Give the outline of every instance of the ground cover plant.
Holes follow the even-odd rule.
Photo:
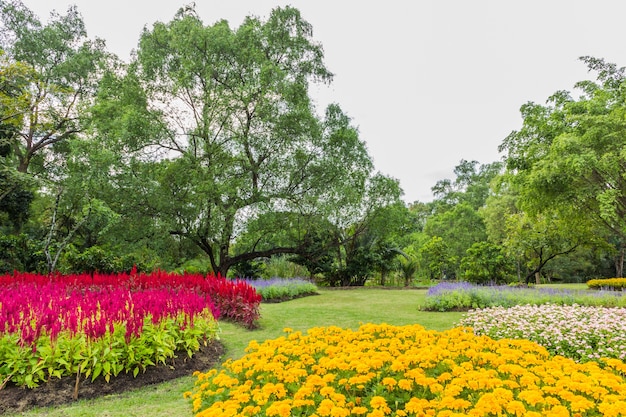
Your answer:
[[[288,300],[318,293],[318,289],[316,285],[308,280],[300,278],[273,278],[269,279],[245,279],[244,281],[255,288],[265,302],[275,302]]]
[[[222,369],[196,374],[195,389],[186,393],[196,417],[265,415],[270,416],[401,416],[418,415],[461,416],[487,416],[496,415],[517,416],[622,415],[626,400],[626,364],[615,359],[598,362],[577,363],[570,359],[559,356],[552,357],[546,349],[531,341],[506,339],[498,340],[474,334],[471,329],[458,327],[444,332],[429,331],[419,325],[401,326],[366,324],[355,331],[334,326],[313,328],[306,333],[285,329],[286,335],[261,343],[251,342],[244,357],[224,363]]]
[[[543,346],[553,355],[561,355],[579,362],[585,362],[605,358],[626,359],[626,308],[610,308],[590,306],[542,304],[544,305],[523,305],[506,308],[494,307],[469,311],[459,322],[459,326],[468,326],[473,328],[475,334],[488,336],[496,339],[511,338],[532,340]]]
[[[121,373],[137,374],[158,363],[164,364],[181,352],[191,357],[199,348],[215,338],[218,329],[217,321],[222,311],[237,311],[226,317],[248,325],[250,320],[258,318],[258,305],[260,297],[253,288],[243,282],[233,282],[218,277],[186,276],[158,272],[153,274],[71,275],[46,276],[34,274],[16,274],[0,276],[0,389],[9,383],[32,388],[51,379],[74,375],[94,380],[101,375],[107,381]]]
[[[476,309],[500,306],[505,307],[511,307],[517,305],[532,304],[537,305],[546,304],[571,305],[575,304],[593,306],[616,307],[626,307],[626,297],[623,297],[621,292],[576,290],[550,287],[520,287],[503,285],[485,286],[477,285],[466,282],[442,282],[428,289],[427,297],[422,309],[433,311],[446,311]]]

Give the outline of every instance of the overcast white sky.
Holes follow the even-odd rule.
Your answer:
[[[626,67],[626,2],[618,0],[526,0],[522,1],[482,0],[394,0],[369,2],[352,0],[196,0],[196,9],[207,26],[225,18],[235,28],[248,14],[266,18],[275,6],[295,6],[313,26],[315,40],[324,45],[326,66],[336,75],[332,86],[311,92],[321,110],[330,102],[337,102],[359,128],[361,138],[366,141],[377,170],[400,181],[407,202],[432,200],[431,188],[439,179],[454,178],[453,169],[462,159],[490,163],[502,158],[497,149],[508,133],[521,127],[520,106],[529,101],[542,103],[557,90],[573,90],[574,82],[594,78],[578,58],[584,55],[591,55]],[[76,5],[84,17],[89,37],[105,38],[109,50],[126,60],[137,44],[141,30],[157,21],[169,22],[180,7],[191,2],[186,0],[22,0],[44,21],[53,9],[64,14],[69,5]]]

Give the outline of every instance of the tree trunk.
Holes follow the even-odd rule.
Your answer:
[[[616,277],[623,277],[623,273],[625,254],[625,247],[621,244],[620,249],[618,255],[615,259],[615,265]]]
[[[538,271],[536,272],[535,273],[535,280],[537,285],[541,284],[541,275],[539,271]]]

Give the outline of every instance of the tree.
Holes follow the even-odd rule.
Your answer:
[[[429,218],[424,231],[429,236],[442,238],[451,254],[458,261],[453,265],[449,265],[448,274],[456,274],[459,266],[458,262],[465,256],[467,249],[476,243],[486,240],[487,237],[484,223],[478,212],[466,203],[458,203],[451,209],[440,214],[435,214]]]
[[[580,59],[587,64],[589,70],[597,73],[597,82],[585,81],[575,84],[581,95],[576,100],[567,92],[556,92],[548,101],[546,106],[529,103],[522,107],[523,125],[519,131],[514,131],[505,140],[499,149],[507,152],[506,163],[511,183],[519,192],[524,210],[539,213],[546,210],[585,214],[579,221],[592,222],[603,227],[609,235],[608,240],[616,246],[616,276],[623,276],[623,261],[626,248],[626,180],[623,173],[626,168],[626,155],[623,151],[626,145],[626,82],[624,69],[592,57],[584,57]]]
[[[572,229],[571,221],[576,217],[560,217],[556,212],[551,215],[546,213],[532,217],[522,212],[507,218],[507,239],[504,244],[510,255],[519,260],[526,269],[525,281],[528,285],[534,277],[536,283],[539,284],[542,271],[547,263],[558,257],[570,254],[583,245],[592,242],[591,232],[585,223],[578,223],[576,230]]]
[[[331,286],[362,286],[377,270],[381,275],[381,285],[385,285],[386,275],[396,266],[391,263],[401,252],[400,238],[403,232],[410,231],[411,224],[408,210],[400,200],[401,190],[397,181],[379,174],[368,181],[364,198],[361,205],[361,217],[346,227],[341,228],[341,233],[336,246],[337,253],[336,262],[332,271],[326,277]]]
[[[425,264],[430,274],[430,279],[449,278],[450,273],[454,268],[458,261],[454,255],[453,255],[445,241],[440,236],[434,236],[420,248],[420,253]]]
[[[454,180],[446,179],[438,181],[432,189],[439,211],[449,209],[459,203],[466,203],[475,210],[477,210],[484,205],[490,193],[491,182],[502,172],[502,163],[496,162],[489,164],[479,165],[478,161],[469,161],[462,159],[459,164],[453,169],[456,176]]]
[[[460,267],[461,273],[463,278],[471,282],[482,284],[508,282],[513,270],[512,264],[503,247],[486,241],[475,242],[471,247],[467,249],[466,254],[461,261]]]
[[[38,174],[52,167],[51,161],[53,153],[43,154],[47,151],[63,152],[65,142],[74,138],[84,129],[80,114],[80,108],[93,94],[97,85],[100,65],[105,61],[104,42],[100,40],[91,41],[87,39],[83,20],[75,7],[70,7],[66,15],[52,14],[48,24],[42,25],[36,16],[19,1],[0,1],[0,17],[3,35],[0,39],[0,46],[6,53],[3,60],[4,72],[12,68],[23,68],[18,88],[19,92],[3,98],[2,121],[15,129],[14,134],[3,139],[11,146],[18,171],[22,173],[34,173],[31,165],[36,159]]]
[[[295,8],[275,8],[266,21],[251,17],[246,18],[239,28],[232,30],[224,20],[205,27],[191,6],[180,10],[170,23],[157,23],[142,33],[136,60],[131,66],[145,89],[152,117],[159,117],[160,133],[153,142],[167,159],[156,164],[153,178],[159,185],[156,191],[159,219],[175,235],[193,242],[207,254],[214,271],[225,275],[233,265],[278,254],[297,253],[302,243],[287,242],[286,247],[264,238],[261,234],[277,231],[281,223],[258,222],[267,226],[264,230],[256,228],[260,239],[247,239],[253,246],[232,245],[256,219],[286,219],[297,214],[301,225],[316,217],[328,218],[333,224],[352,221],[357,215],[372,169],[371,159],[350,120],[337,105],[329,106],[322,121],[317,115],[308,95],[308,83],[316,81],[330,82],[332,75],[324,66],[322,47],[312,40],[312,29]]]
[[[466,254],[467,250],[475,243],[486,240],[485,226],[479,212],[484,206],[491,192],[491,184],[501,171],[501,163],[496,163],[481,165],[476,161],[461,160],[454,170],[456,177],[454,181],[447,179],[439,181],[432,189],[436,199],[431,203],[432,211],[426,220],[423,231],[429,236],[442,238],[451,254],[456,261],[453,265],[448,265],[448,275],[456,275],[459,271],[459,263]]]

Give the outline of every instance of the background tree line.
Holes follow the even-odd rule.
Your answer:
[[[88,38],[80,12],[73,6],[64,14],[53,14],[46,25],[19,1],[0,1],[0,271],[118,271],[132,268],[211,271],[230,276],[260,276],[277,272],[268,266],[282,261],[328,285],[363,285],[367,282],[411,284],[415,279],[463,278],[478,282],[502,282],[547,279],[581,280],[595,276],[622,276],[626,199],[624,192],[624,70],[596,58],[582,58],[598,79],[577,84],[578,97],[559,91],[542,106],[531,102],[522,106],[523,126],[502,141],[503,161],[486,164],[462,160],[455,169],[456,178],[441,180],[433,187],[434,201],[404,204],[398,181],[378,172],[350,117],[336,104],[317,110],[308,93],[312,83],[331,83],[333,75],[325,66],[322,46],[313,39],[313,29],[294,7],[274,8],[266,19],[249,17],[236,29],[223,20],[209,26],[203,23],[192,6],[182,7],[171,21],[146,26],[129,63],[108,52],[104,40]]]

